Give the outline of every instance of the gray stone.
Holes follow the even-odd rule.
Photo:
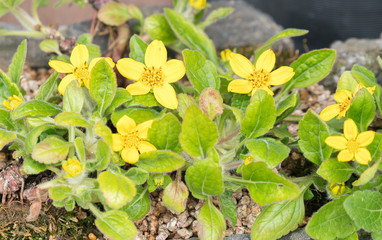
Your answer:
[[[325,78],[322,82],[323,85],[333,91],[336,89],[337,83],[340,77],[344,71],[351,70],[354,64],[361,65],[367,68],[372,71],[375,75],[377,79],[379,84],[382,84],[382,70],[379,65],[377,61],[377,56],[382,55],[382,39],[360,39],[352,38],[345,41],[337,41],[332,44],[331,48],[335,49],[337,52],[336,60],[332,70],[329,76]]]

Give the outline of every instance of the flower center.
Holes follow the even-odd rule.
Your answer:
[[[163,73],[161,68],[149,67],[145,67],[145,69],[140,79],[141,82],[152,89],[155,87],[159,87],[163,86],[164,82],[163,77]]]
[[[357,142],[355,141],[357,140],[352,140],[354,139],[350,140],[349,140],[347,144],[347,148],[351,153],[355,153],[358,150],[359,146]]]
[[[139,143],[142,139],[138,136],[138,131],[136,130],[134,130],[129,133],[125,135],[122,135],[122,136],[124,143],[124,148],[137,148]]]
[[[351,97],[348,97],[345,101],[341,102],[339,106],[340,108],[340,112],[345,111],[349,108],[351,103],[352,99]]]
[[[253,88],[257,88],[268,87],[270,86],[269,81],[270,83],[270,75],[269,73],[262,70],[256,70],[246,79],[249,80],[251,83]]]
[[[90,76],[88,69],[88,65],[85,63],[80,67],[75,69],[73,73],[76,78],[79,82],[80,86],[81,85],[88,81]]]

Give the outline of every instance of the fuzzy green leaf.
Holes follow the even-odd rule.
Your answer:
[[[116,91],[115,95],[112,101],[109,106],[106,110],[105,113],[107,114],[112,113],[115,109],[116,108],[128,101],[132,100],[132,96],[129,93],[125,88],[117,88]]]
[[[189,194],[189,192],[187,186],[181,181],[176,181],[173,181],[165,187],[162,200],[164,205],[166,206],[166,208],[176,213],[176,214],[180,214],[182,212],[186,209],[186,205]]]
[[[99,136],[104,139],[105,142],[111,146],[112,144],[112,133],[109,127],[108,127],[101,122],[98,122],[94,128],[94,132]]]
[[[0,110],[0,126],[3,127],[8,128],[10,130],[14,130],[15,128],[15,126],[10,116],[10,111],[6,110]]]
[[[50,116],[55,115],[61,112],[62,110],[59,106],[39,100],[30,100],[32,101],[24,102],[17,107],[17,108],[12,111],[11,116],[12,119],[18,119],[27,116]]]
[[[67,156],[69,151],[69,147],[73,145],[72,144],[61,139],[56,136],[49,136],[35,146],[32,152],[32,158],[37,161],[41,163],[50,164],[57,163],[61,161],[66,159]]]
[[[11,64],[9,66],[8,71],[8,75],[11,81],[17,85],[20,86],[20,76],[22,72],[26,57],[27,51],[27,41],[25,38],[18,47],[16,52],[13,57]]]
[[[106,235],[111,238],[116,240],[120,240],[133,239],[137,234],[137,230],[133,222],[129,220],[129,216],[125,212],[118,210],[112,210],[104,213],[100,213],[97,217],[95,223],[99,230]]]
[[[331,183],[344,182],[348,180],[354,171],[354,170],[348,163],[344,162],[339,162],[336,158],[332,158],[322,163],[317,171],[317,175],[318,174],[325,179]]]
[[[224,191],[220,196],[219,194],[219,201],[222,213],[223,213],[224,217],[230,221],[233,227],[234,225],[235,227],[237,220],[237,213],[236,206],[232,199],[232,195],[233,193],[228,191]]]
[[[141,185],[145,183],[149,177],[149,173],[145,170],[141,168],[133,167],[134,168],[130,168],[124,175],[130,179],[137,185]]]
[[[91,127],[92,125],[88,122],[86,120],[83,116],[78,113],[74,112],[63,112],[59,114],[58,114],[55,119],[55,123],[60,126],[70,126],[87,127]]]
[[[16,138],[16,134],[15,132],[11,132],[1,129],[0,130],[0,150],[7,144],[14,140]]]
[[[82,109],[84,102],[84,96],[82,88],[78,85],[77,81],[71,81],[65,89],[65,94],[63,97],[63,107],[64,111],[69,112],[73,112],[80,113]]]
[[[108,165],[110,161],[111,157],[110,151],[110,147],[106,142],[102,140],[98,140],[97,148],[96,153],[96,162],[90,164],[91,167],[97,170],[104,170]]]
[[[31,153],[37,142],[41,134],[46,130],[55,127],[52,125],[42,125],[32,129],[28,134],[25,140],[25,150],[27,153]]]
[[[45,101],[49,98],[52,93],[56,88],[57,86],[57,82],[59,73],[58,72],[54,72],[40,87],[36,96],[35,97],[36,100],[40,100]]]
[[[120,209],[128,214],[130,220],[135,221],[141,219],[149,212],[151,204],[148,193],[147,189],[145,189],[141,186],[137,186],[137,192],[133,199],[125,205]]]
[[[174,153],[170,151],[165,151],[159,150],[157,151],[153,151],[145,153],[140,155],[139,160],[135,165],[151,173],[153,172],[162,173],[167,172],[171,172],[178,169],[184,165],[185,163],[185,159],[179,155]]]
[[[359,90],[357,94],[353,99],[347,114],[347,117],[353,120],[357,125],[359,132],[361,132],[366,131],[368,127],[374,119],[376,111],[376,106],[375,106],[373,98],[369,91],[365,88],[363,88]]]
[[[47,169],[47,165],[42,163],[40,163],[34,160],[30,157],[28,157],[24,159],[22,167],[22,171],[28,174],[37,174],[41,172],[46,170]]]
[[[246,142],[246,145],[256,161],[264,161],[269,167],[274,168],[286,158],[288,157],[290,151],[289,147],[286,146],[282,143],[272,138],[262,138],[260,139],[251,139]]]
[[[351,184],[354,186],[360,186],[365,184],[369,182],[375,175],[378,170],[379,165],[380,161],[379,159],[378,161],[374,163],[371,167],[367,168],[360,176],[358,180],[355,181]]]
[[[125,4],[120,3],[116,2],[110,2],[104,5],[99,9],[97,17],[104,23],[108,25],[114,26],[118,26],[121,25],[131,18],[131,16],[129,13],[128,6]]]
[[[199,228],[198,235],[201,240],[222,240],[225,235],[226,226],[223,214],[215,207],[210,199],[208,199],[201,209],[199,214],[197,217]]]
[[[144,63],[145,54],[148,44],[141,39],[141,38],[136,35],[133,35],[130,39],[130,50],[129,57],[137,61]]]
[[[159,40],[163,42],[165,44],[170,44],[175,41],[177,40],[177,38],[175,34],[172,30],[164,15],[160,14],[155,14],[150,16],[145,19],[145,25],[144,27],[146,31],[150,36],[153,39]]]

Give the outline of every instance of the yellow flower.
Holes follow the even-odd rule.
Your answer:
[[[89,84],[90,74],[92,69],[100,59],[105,59],[112,69],[114,67],[114,63],[112,59],[108,57],[104,58],[100,57],[92,59],[92,60],[88,66],[89,55],[88,48],[84,45],[80,44],[73,48],[70,58],[70,63],[72,64],[57,60],[50,60],[48,65],[60,73],[70,73],[63,78],[60,83],[58,87],[58,91],[59,91],[61,95],[64,95],[66,87],[70,82],[76,79],[81,87],[84,84],[89,89]]]
[[[344,182],[339,182],[341,183],[331,183],[329,187],[330,191],[335,195],[341,195],[345,193],[346,188]]]
[[[245,161],[245,165],[247,165],[251,163],[254,158],[252,155],[250,155],[243,161]]]
[[[366,165],[372,160],[370,152],[365,147],[372,143],[375,135],[375,131],[366,131],[358,134],[358,130],[355,122],[351,119],[347,119],[344,123],[344,136],[330,136],[326,138],[325,143],[329,146],[336,149],[341,150],[337,157],[340,162],[345,162],[350,161],[355,159],[360,164]]]
[[[361,89],[365,87],[362,83],[359,83],[356,88],[354,94],[354,95]],[[374,95],[373,94],[376,88],[376,86],[372,86],[374,87],[367,87],[367,89],[370,93],[370,94]]]
[[[221,52],[220,54],[223,61],[229,61],[230,58],[230,54],[233,52],[229,49],[226,49],[222,51]]]
[[[204,8],[206,6],[206,2],[208,1],[205,0],[189,0],[189,4],[195,8],[198,9]]]
[[[280,85],[285,83],[293,77],[295,73],[291,67],[284,66],[272,71],[274,67],[276,58],[274,53],[270,48],[260,55],[257,61],[255,67],[245,56],[235,53],[231,53],[230,56],[229,63],[234,73],[243,78],[244,79],[237,79],[230,82],[228,86],[228,91],[237,93],[246,94],[250,93],[253,95],[257,89],[261,89],[266,90],[270,95],[274,95],[269,85]]]
[[[62,164],[62,168],[70,175],[73,177],[77,176],[78,175],[82,172],[82,168],[81,164],[78,159],[74,156],[71,160],[71,158],[68,158],[67,162],[66,162]]]
[[[117,63],[117,68],[120,73],[127,78],[137,82],[126,86],[127,91],[132,95],[142,95],[146,94],[152,90],[157,101],[166,108],[172,109],[176,109],[178,105],[178,102],[175,91],[170,84],[179,80],[184,76],[186,70],[182,61],[174,59],[167,61],[167,51],[162,41],[155,40],[149,44],[146,50],[145,57],[145,64],[134,60],[130,58],[126,58],[120,59]]]
[[[7,108],[7,109],[11,111],[13,110],[23,102],[23,100],[19,97],[15,95],[11,96],[13,97],[8,97],[8,100],[10,101],[4,100],[2,104],[2,105]]]
[[[147,140],[147,136],[148,130],[151,126],[153,120],[146,121],[137,125],[134,120],[129,117],[125,115],[117,122],[116,126],[118,133],[116,134],[112,134],[113,143],[112,144],[112,150],[116,152],[121,151],[121,155],[123,160],[128,163],[132,164],[136,163],[139,159],[139,154],[147,152],[156,150],[155,146],[144,140]]]

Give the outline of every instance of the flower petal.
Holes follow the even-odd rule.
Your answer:
[[[260,88],[257,89],[261,89],[265,91],[270,95],[273,96],[274,95],[273,91],[268,87],[264,86]],[[252,93],[252,97],[254,95],[255,91],[253,91]]]
[[[326,144],[331,147],[339,150],[343,150],[347,148],[347,144],[349,142],[342,136],[330,136],[326,138],[325,141]]]
[[[365,165],[368,165],[368,161],[369,162],[372,160],[370,152],[365,148],[358,148],[358,150],[355,154],[355,159],[356,159],[358,163]]]
[[[285,83],[289,81],[294,75],[295,74],[293,68],[285,66],[284,66],[275,70],[270,73],[270,84],[273,85],[280,85]]]
[[[252,85],[248,80],[242,79],[235,79],[230,82],[228,86],[228,90],[229,92],[233,92],[237,93],[246,94],[250,93],[253,89]]]
[[[127,134],[136,127],[136,124],[134,120],[126,115],[123,116],[123,117],[119,119],[116,125],[116,126],[118,133],[125,134]]]
[[[137,149],[135,148],[126,148],[122,150],[121,155],[123,160],[128,163],[132,164],[136,163],[139,159],[139,154]]]
[[[334,97],[335,100],[339,103],[341,103],[348,100],[349,99],[351,100],[353,96],[353,93],[347,90],[342,90],[340,91],[335,93],[333,97]]]
[[[123,139],[121,134],[112,134],[112,150],[116,152],[121,151],[123,149],[124,143]]]
[[[61,81],[58,87],[58,90],[61,95],[64,95],[65,91],[66,88],[68,84],[72,81],[76,79],[77,78],[73,75],[75,74],[69,74],[65,76]]]
[[[145,62],[146,66],[151,67],[158,67],[158,68],[162,66],[166,63],[167,59],[167,51],[162,41],[157,40],[153,40],[148,46],[146,50],[145,57]]]
[[[98,58],[93,58],[90,63],[88,69],[90,73],[92,69],[96,64],[97,63],[102,59],[104,59],[109,65],[112,69],[114,68],[115,64],[113,60],[109,57],[96,57]]]
[[[230,53],[229,58],[229,63],[234,73],[239,76],[243,78],[247,78],[248,77],[254,72],[255,68],[253,65],[247,58],[240,54],[234,53]]]
[[[75,68],[81,67],[87,62],[89,58],[89,54],[88,50],[86,46],[82,44],[80,44],[75,47],[74,48],[72,52],[70,57],[70,61],[73,65]]]
[[[351,161],[354,157],[354,154],[349,151],[350,150],[345,149],[345,150],[340,151],[337,157],[338,159],[338,161],[343,162]]]
[[[162,66],[163,76],[165,82],[171,83],[175,82],[179,80],[184,76],[186,71],[183,61],[177,60],[178,59],[173,59],[167,62]]]
[[[56,60],[50,60],[48,65],[56,71],[60,73],[72,73],[74,70],[74,66],[68,63],[62,61]]]
[[[366,131],[361,133],[357,136],[356,141],[359,145],[361,147],[365,147],[372,143],[374,139],[375,135],[375,132],[373,131]]]
[[[127,78],[136,81],[138,81],[141,77],[145,69],[145,65],[142,63],[134,60],[130,58],[124,58],[119,60],[118,61],[116,65],[116,66],[121,75],[122,75]]]
[[[138,136],[143,139],[147,139],[147,135],[148,131],[152,124],[153,120],[148,120],[150,121],[146,121],[141,123],[137,125],[135,129],[138,131]]]
[[[126,88],[127,91],[132,95],[142,95],[146,94],[150,91],[150,87],[147,86],[140,82],[136,82],[136,83],[129,84]]]
[[[271,49],[267,49],[269,50],[264,51],[259,57],[256,62],[256,70],[263,70],[269,73],[271,72],[274,67],[276,59],[276,57],[274,53]]]
[[[344,135],[347,140],[355,139],[353,140],[355,140],[358,134],[358,129],[355,123],[352,119],[346,119],[344,123]]]
[[[146,141],[141,141],[138,145],[139,152],[142,154],[148,152],[157,150],[155,146],[152,144]]]
[[[161,87],[157,87],[153,89],[154,95],[157,101],[163,106],[170,109],[176,109],[178,105],[178,102],[175,91],[171,85],[167,83],[163,83],[165,84]]]
[[[338,104],[333,104],[328,106],[321,111],[320,116],[323,121],[328,121],[332,119],[340,113],[340,105]]]

